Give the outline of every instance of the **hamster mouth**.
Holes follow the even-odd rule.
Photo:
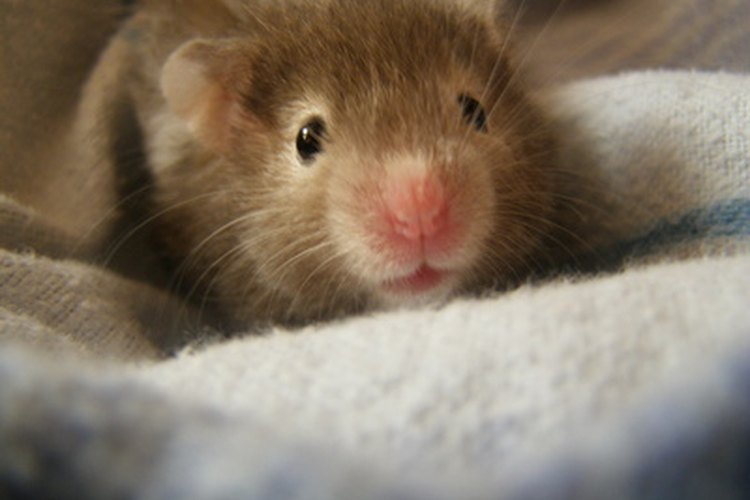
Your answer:
[[[435,269],[426,264],[422,264],[417,270],[410,274],[403,277],[388,280],[383,283],[382,290],[392,294],[404,294],[417,295],[429,292],[439,287],[445,282],[449,272]]]

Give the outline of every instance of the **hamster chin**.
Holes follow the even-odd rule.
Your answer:
[[[459,281],[455,273],[433,269],[427,265],[423,265],[412,273],[402,277],[385,281],[380,287],[373,291],[373,302],[376,307],[392,309],[407,307],[418,307],[443,303],[451,297]]]

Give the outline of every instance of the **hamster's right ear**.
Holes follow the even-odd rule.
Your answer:
[[[160,82],[162,92],[171,110],[184,120],[192,134],[205,146],[217,153],[224,153],[229,148],[233,126],[240,120],[248,122],[253,120],[251,113],[242,109],[237,80],[234,76],[240,72],[248,75],[249,69],[241,66],[249,64],[239,56],[241,52],[234,40],[195,40],[186,43],[179,48],[169,57],[162,70]]]

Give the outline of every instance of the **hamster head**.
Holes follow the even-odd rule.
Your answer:
[[[509,284],[525,274],[545,232],[553,205],[548,156],[550,145],[544,126],[513,75],[504,32],[489,15],[435,0],[392,0],[377,2],[331,1],[252,12],[258,27],[223,38],[195,38],[178,48],[162,67],[161,86],[170,114],[183,124],[183,135],[176,134],[155,157],[167,165],[156,165],[157,186],[163,202],[174,207],[173,230],[197,276],[232,316],[241,321],[296,321],[323,318],[363,308],[439,301],[455,293],[492,283]],[[180,196],[201,199],[200,203],[180,204]]]

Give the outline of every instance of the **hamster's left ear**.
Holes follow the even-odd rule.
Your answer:
[[[459,6],[479,20],[486,29],[491,38],[491,42],[497,47],[505,50],[512,41],[509,36],[517,29],[518,19],[521,15],[524,2],[503,0],[450,0]]]
[[[481,19],[485,20],[489,26],[497,30],[505,31],[512,22],[513,18],[517,13],[517,2],[509,2],[506,0],[455,0],[459,5],[468,10]]]
[[[160,82],[162,92],[171,110],[185,121],[190,131],[200,143],[217,153],[224,153],[230,145],[233,126],[237,124],[238,120],[249,121],[253,119],[249,111],[243,110],[240,101],[237,75],[242,74],[246,76],[250,73],[249,63],[240,56],[243,52],[235,40],[195,40],[186,43],[175,51],[168,59],[162,70]]]

